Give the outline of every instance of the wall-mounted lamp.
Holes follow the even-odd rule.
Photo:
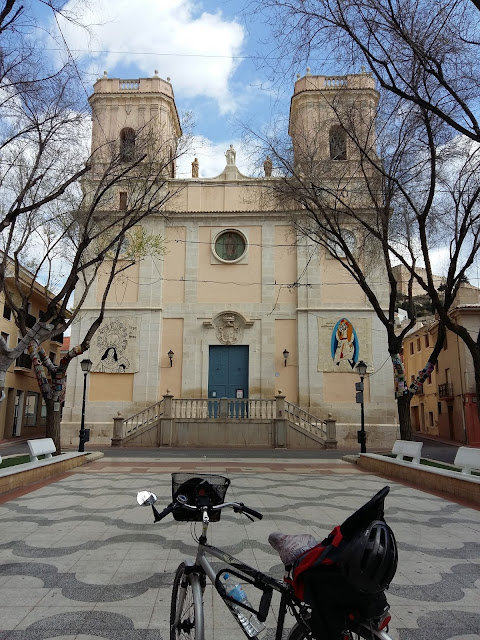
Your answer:
[[[173,365],[173,360],[174,352],[170,349],[167,355],[170,361],[170,367],[174,366]]]
[[[289,356],[289,352],[286,348],[283,352],[283,356],[285,364],[285,368],[287,365],[287,360]]]

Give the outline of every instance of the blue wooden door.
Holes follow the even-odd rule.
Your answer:
[[[248,368],[249,346],[230,346],[216,345],[209,347],[209,368],[208,397],[223,398],[221,397],[236,398],[240,391],[244,398],[248,398]]]

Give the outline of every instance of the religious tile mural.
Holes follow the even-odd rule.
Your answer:
[[[343,362],[347,362],[353,370],[358,360],[359,347],[357,335],[352,323],[346,318],[341,318],[334,327],[331,339],[331,355],[337,367]]]
[[[93,363],[92,372],[113,373],[134,373],[139,371],[138,318],[124,316],[112,319],[106,318],[92,340],[89,351],[90,358]]]
[[[371,336],[372,326],[371,318],[360,317],[349,318],[338,316],[323,317],[317,316],[318,332],[318,359],[317,370],[324,372],[334,372],[339,371],[356,373],[355,366],[361,358],[370,365],[373,361],[372,352],[372,340]]]

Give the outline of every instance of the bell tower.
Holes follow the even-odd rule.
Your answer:
[[[142,152],[148,152],[148,148],[156,147],[155,154],[161,148],[165,148],[165,158],[171,158],[169,165],[169,177],[175,177],[175,153],[177,142],[182,132],[171,83],[160,78],[155,71],[154,77],[135,80],[124,80],[116,78],[108,78],[106,71],[103,77],[98,79],[94,85],[94,91],[89,100],[92,110],[92,139],[91,148],[97,159],[105,160],[108,154],[119,153],[121,160],[130,161],[134,159],[136,146],[142,141]]]
[[[290,107],[289,134],[292,139],[295,165],[334,161],[331,169],[335,174],[338,169],[337,161],[360,161],[359,147],[375,150],[375,133],[374,124],[379,95],[375,88],[375,83],[370,73],[365,72],[343,76],[312,76],[307,68],[307,74],[296,81]]]

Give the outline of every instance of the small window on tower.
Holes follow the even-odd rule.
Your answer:
[[[120,192],[119,195],[119,210],[124,211],[128,210],[127,209],[127,192]]]
[[[341,127],[335,126],[330,129],[329,141],[330,147],[330,158],[333,160],[347,160],[346,143],[346,138],[345,133]]]
[[[135,131],[131,128],[123,128],[120,133],[120,160],[124,162],[130,162],[134,160],[135,154]]]

